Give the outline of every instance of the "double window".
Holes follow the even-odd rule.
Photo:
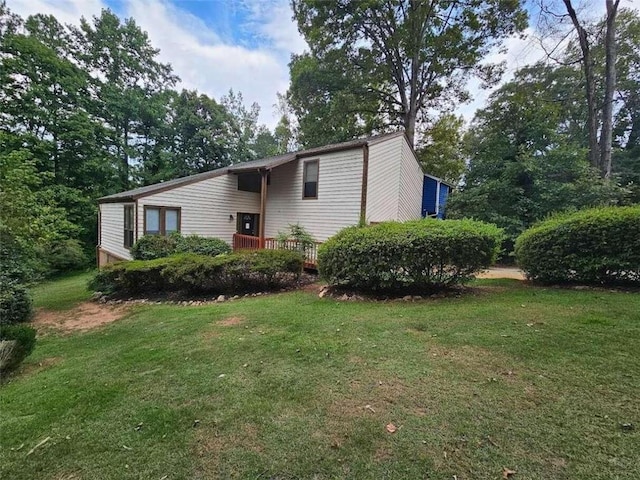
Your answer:
[[[318,198],[318,188],[319,166],[319,160],[313,160],[304,162],[303,175],[303,199],[314,199]]]
[[[159,207],[145,206],[144,209],[145,220],[144,225],[144,231],[145,235],[169,235],[172,233],[180,231],[180,208],[170,207]]]
[[[133,245],[134,241],[134,205],[124,205],[124,247],[129,248]]]

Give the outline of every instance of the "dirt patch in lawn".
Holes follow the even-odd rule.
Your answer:
[[[128,307],[124,306],[116,306],[101,304],[90,302],[85,302],[70,310],[64,311],[49,311],[41,309],[37,311],[33,323],[36,328],[47,327],[65,331],[84,331],[99,327],[113,322],[125,316],[128,311]]]
[[[246,320],[244,317],[240,316],[230,316],[218,322],[218,325],[227,327],[240,325],[241,324]]]

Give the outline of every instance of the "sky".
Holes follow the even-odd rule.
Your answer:
[[[302,53],[308,46],[297,30],[288,0],[7,0],[9,8],[23,17],[37,13],[53,14],[62,23],[78,24],[81,17],[89,18],[100,13],[102,8],[109,8],[123,18],[133,17],[138,25],[148,33],[153,46],[160,49],[160,60],[172,65],[175,73],[182,79],[179,87],[197,90],[218,99],[231,89],[242,93],[247,106],[256,101],[261,107],[260,121],[273,129],[278,120],[274,107],[278,92],[283,93],[287,90],[289,82],[288,64],[292,54]],[[502,81],[507,81],[518,68],[542,58],[544,54],[530,27],[525,38],[515,37],[505,41],[506,53],[496,52],[488,57],[490,61],[507,61],[507,71]],[[469,121],[477,109],[483,106],[491,91],[481,89],[479,83],[472,81],[469,87],[474,100],[458,108],[457,112]],[[640,0],[621,0],[621,6],[640,9]],[[590,11],[596,13],[604,8],[604,0],[594,1]]]

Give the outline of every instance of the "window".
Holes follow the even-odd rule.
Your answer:
[[[180,208],[162,207],[151,207],[145,206],[144,211],[145,216],[144,231],[145,235],[169,235],[172,233],[180,231],[180,227],[181,213]]]
[[[124,247],[129,248],[133,245],[134,241],[134,205],[124,205]]]
[[[238,174],[237,181],[237,189],[241,191],[245,191],[249,192],[260,193],[261,191],[261,183],[262,181],[260,173],[251,172],[253,173],[242,173]],[[270,185],[270,173],[267,176],[267,185]]]
[[[314,160],[312,161],[308,161],[304,163],[303,176],[303,199],[314,199],[318,197],[318,187],[319,165],[319,160]]]

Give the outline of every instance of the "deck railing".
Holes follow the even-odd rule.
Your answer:
[[[259,237],[248,235],[239,234],[235,233],[237,234],[233,234],[233,250],[258,250],[260,247],[259,241]]]
[[[233,250],[256,250],[260,249],[260,241],[259,237],[240,234],[233,234]],[[293,240],[280,241],[274,238],[264,238],[264,249],[281,249],[303,251],[299,241]],[[308,246],[304,249],[305,261],[304,268],[315,269],[317,266],[317,253],[320,242],[316,242],[312,245]]]

